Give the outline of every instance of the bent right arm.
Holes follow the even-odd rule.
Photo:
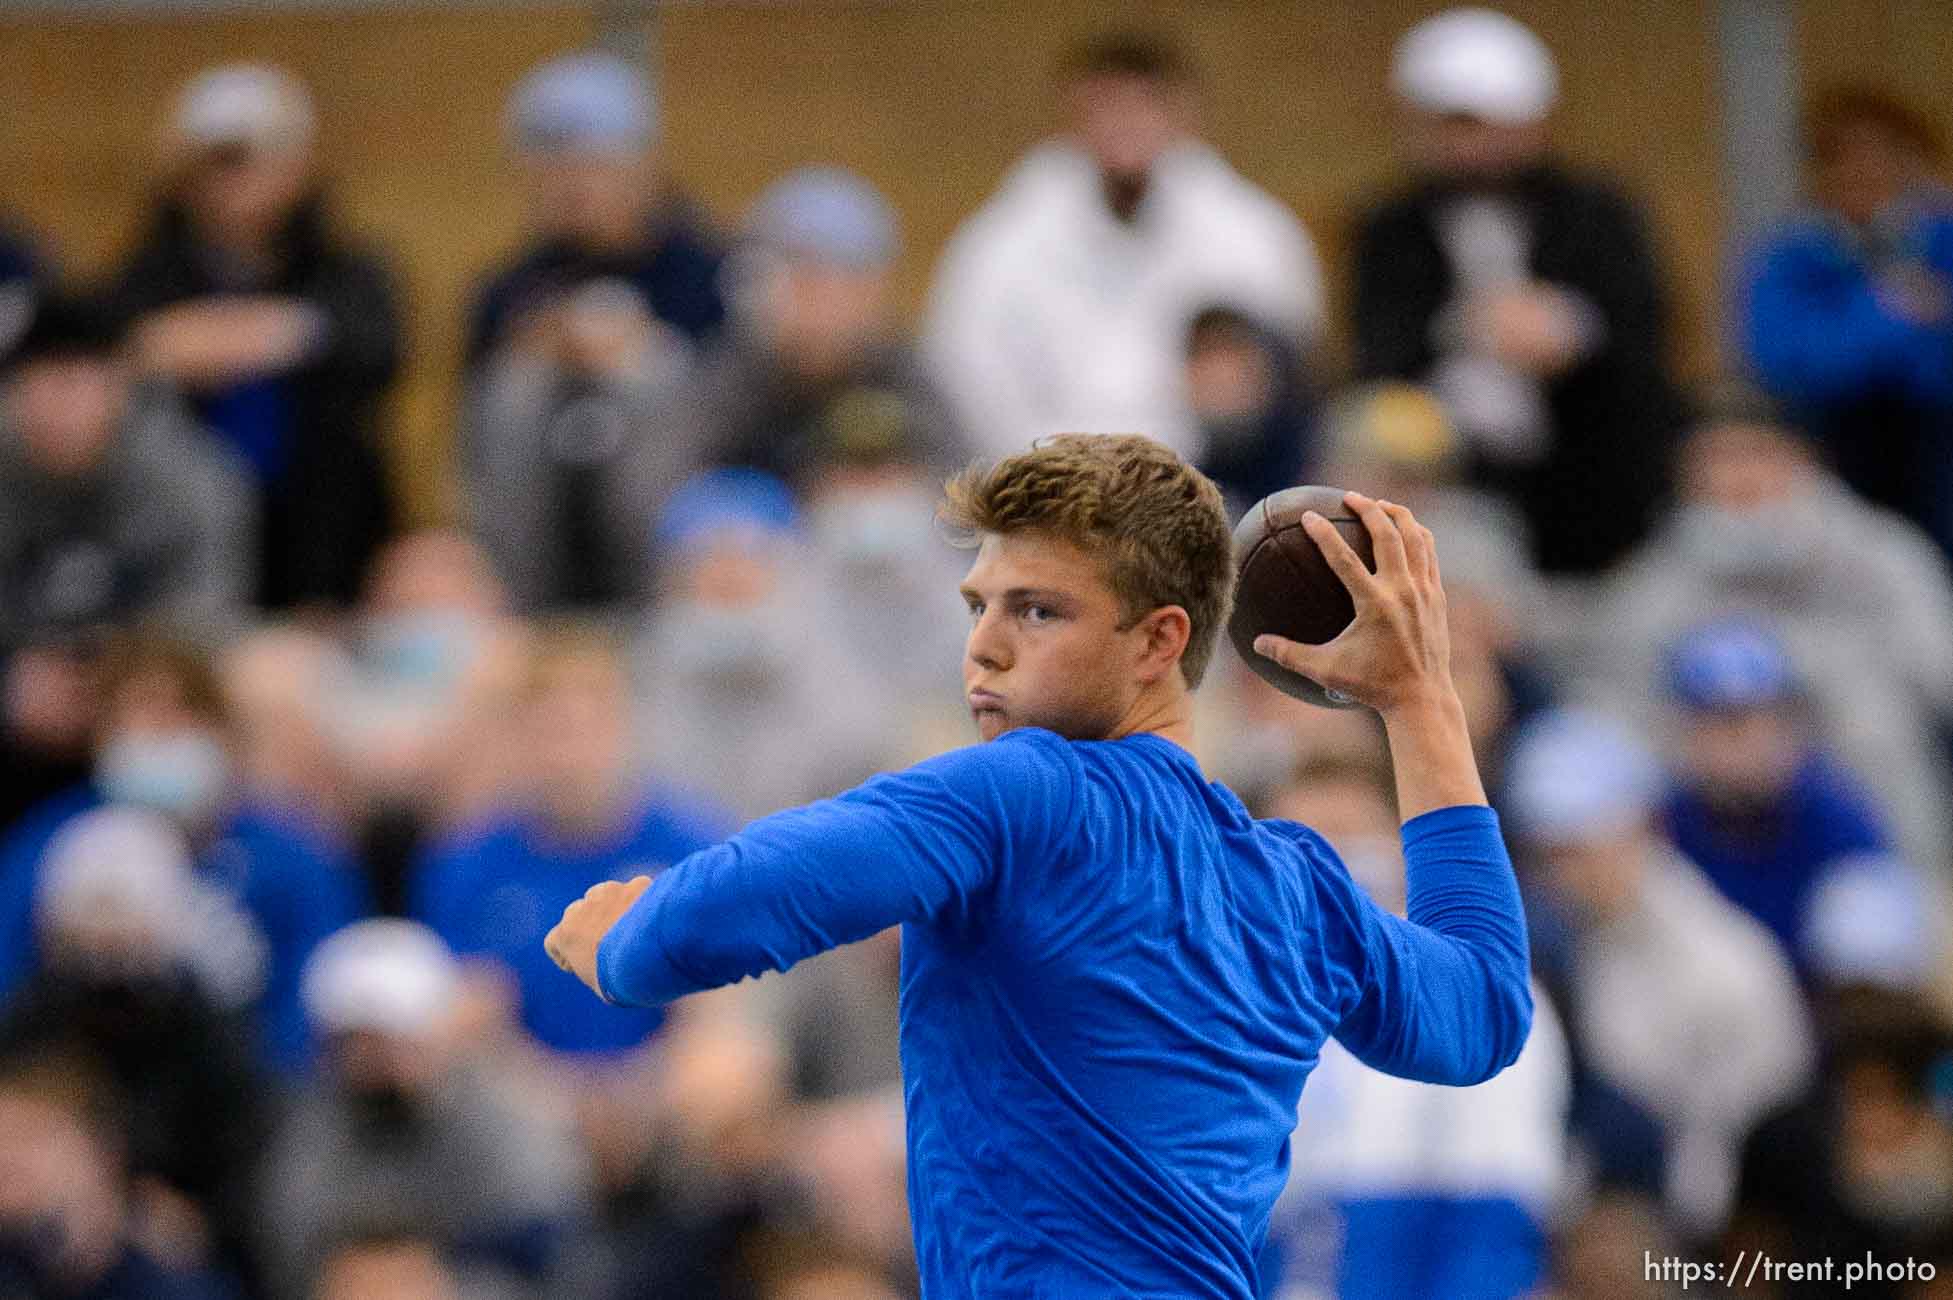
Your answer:
[[[1467,1084],[1487,1079],[1515,1059],[1531,1027],[1527,930],[1513,869],[1479,775],[1460,700],[1451,677],[1446,609],[1433,537],[1405,508],[1351,493],[1345,499],[1371,532],[1378,567],[1373,574],[1329,523],[1310,512],[1303,524],[1352,594],[1357,616],[1338,638],[1316,647],[1263,636],[1255,648],[1290,669],[1370,704],[1382,716],[1396,773],[1406,861],[1409,921],[1390,916],[1360,893],[1355,900],[1357,973],[1364,987],[1337,1035],[1364,1062],[1387,1072],[1433,1082]]]

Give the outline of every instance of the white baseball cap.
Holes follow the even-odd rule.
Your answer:
[[[340,930],[321,943],[306,964],[301,983],[301,1000],[314,1027],[325,1033],[365,1030],[406,1038],[424,1038],[452,1012],[461,987],[459,963],[439,935],[421,923],[395,918],[362,920]]]
[[[1554,711],[1528,724],[1516,739],[1507,770],[1507,808],[1519,832],[1541,839],[1579,839],[1625,831],[1649,815],[1659,798],[1663,782],[1662,767],[1631,729],[1603,713],[1578,708]]]
[[[315,135],[316,117],[309,92],[298,78],[283,69],[263,64],[239,63],[210,68],[189,82],[179,96],[170,122],[179,148],[191,152],[231,145],[246,145],[267,152],[285,152],[309,147]]]
[[[75,816],[53,836],[41,859],[36,902],[42,926],[82,922],[136,923],[166,942],[180,943],[189,915],[193,883],[191,851],[181,831],[164,816],[143,809],[110,805]]]
[[[1558,74],[1550,51],[1531,29],[1503,13],[1478,6],[1449,9],[1413,26],[1399,41],[1393,59],[1391,86],[1398,95],[1418,107],[1440,114],[1464,114],[1501,124],[1524,125],[1541,121],[1557,100]]]

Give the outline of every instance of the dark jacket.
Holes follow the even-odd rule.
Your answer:
[[[514,260],[491,274],[477,293],[468,324],[465,363],[471,369],[494,347],[511,321],[546,299],[593,280],[618,279],[633,285],[643,297],[651,315],[696,344],[718,334],[726,314],[719,276],[725,253],[690,203],[673,199],[651,218],[641,247],[621,255],[593,255],[563,240],[550,240],[527,247]]]
[[[322,349],[298,370],[271,378],[290,420],[277,472],[263,482],[259,603],[275,608],[310,602],[346,603],[353,598],[373,553],[392,529],[394,513],[381,448],[382,400],[401,366],[402,338],[397,292],[387,265],[372,253],[342,243],[328,229],[322,203],[316,198],[301,205],[281,233],[281,267],[268,281],[244,286],[220,281],[181,207],[167,202],[113,284],[109,300],[127,320],[206,295],[245,291],[294,296],[321,310],[329,323]],[[197,400],[207,418],[223,394],[203,394]]]
[[[1506,492],[1530,524],[1538,565],[1551,572],[1591,572],[1609,566],[1641,538],[1664,491],[1673,437],[1682,411],[1666,373],[1664,304],[1657,264],[1642,219],[1625,197],[1548,163],[1513,178],[1506,192],[1529,214],[1532,233],[1529,267],[1534,277],[1572,289],[1590,300],[1602,315],[1606,336],[1596,351],[1544,385],[1551,427],[1544,457],[1524,468],[1477,467],[1479,485]],[[1452,295],[1452,272],[1435,223],[1444,203],[1460,194],[1455,186],[1430,179],[1363,215],[1355,240],[1355,333],[1360,376],[1423,381],[1437,361],[1431,326]]]

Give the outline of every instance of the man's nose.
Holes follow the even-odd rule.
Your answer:
[[[986,610],[972,627],[965,651],[970,662],[986,671],[999,672],[1007,670],[1011,662],[1011,654],[1002,614]]]

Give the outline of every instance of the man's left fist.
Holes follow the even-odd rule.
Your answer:
[[[596,965],[598,948],[603,938],[651,884],[650,876],[639,876],[628,882],[606,881],[591,887],[580,900],[570,905],[559,922],[544,938],[545,950],[558,966],[574,974],[600,996],[604,996],[598,980]]]

